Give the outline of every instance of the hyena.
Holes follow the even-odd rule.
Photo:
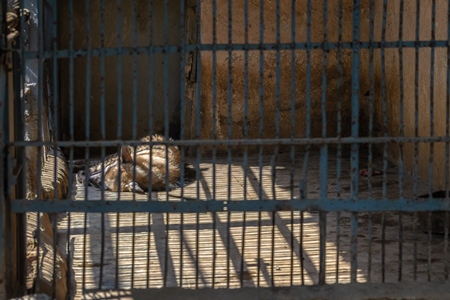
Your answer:
[[[157,191],[165,190],[167,178],[169,190],[179,186],[180,166],[180,152],[177,146],[153,145],[154,146],[144,145],[135,146],[123,145],[119,152],[106,157],[104,161],[96,161],[88,163],[88,174],[82,169],[83,165],[79,161],[75,162],[75,169],[79,170],[77,174],[77,182],[84,183],[86,179],[95,187],[116,192],[117,191],[133,191],[141,193],[148,191],[150,187],[149,181],[151,178],[151,189]],[[163,137],[159,135],[153,135],[153,137],[147,136],[141,139],[142,142],[159,141],[163,141]],[[102,174],[104,174],[104,181],[102,181]]]

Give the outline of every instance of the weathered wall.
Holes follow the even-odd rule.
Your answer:
[[[275,137],[277,87],[279,83],[280,137],[306,137],[306,50],[295,50],[294,71],[292,71],[292,51],[281,51],[279,63],[280,81],[276,81],[277,63],[275,51],[264,51],[262,58],[259,51],[248,51],[248,83],[244,78],[245,57],[243,51],[232,51],[232,69],[228,70],[228,52],[219,50],[216,54],[217,65],[214,69],[212,52],[202,52],[201,101],[202,121],[202,138],[211,138],[213,125],[213,89],[216,89],[217,119],[215,126],[217,139],[228,138],[228,106],[227,99],[231,85],[231,109],[232,138],[239,139],[244,138],[244,101],[248,101],[248,118],[249,138],[266,138]],[[430,78],[431,48],[421,48],[418,53],[418,71],[415,65],[416,57],[415,48],[403,48],[401,63],[398,48],[385,48],[384,53],[384,73],[382,67],[382,51],[376,48],[373,53],[374,87],[371,91],[369,50],[361,49],[360,94],[360,136],[367,135],[369,126],[369,91],[373,93],[374,105],[374,136],[383,136],[383,75],[385,82],[385,98],[387,117],[387,131],[390,136],[399,136],[403,125],[405,136],[415,136],[415,77],[418,73],[418,136],[430,136]],[[326,66],[323,67],[323,50],[313,49],[311,57],[311,133],[313,137],[322,136],[322,121],[321,100],[323,91],[322,76],[326,76],[326,137],[337,137],[337,113],[339,101],[342,108],[342,136],[350,135],[351,93],[351,50],[342,50],[342,85],[337,85],[340,75],[337,50],[328,50]],[[232,21],[232,43],[260,43],[260,1],[248,0],[248,36],[247,41],[244,20],[244,0],[233,1],[231,17]],[[434,135],[445,135],[447,73],[447,48],[436,48],[434,72]],[[213,43],[213,25],[216,24],[216,43],[228,43],[228,3],[217,2],[217,17],[213,18],[211,2],[205,1],[202,5],[202,43]],[[385,37],[387,41],[399,41],[400,0],[387,1]],[[445,143],[434,143],[433,164],[433,185],[436,189],[445,187]],[[264,43],[276,43],[276,1],[264,1]],[[312,1],[311,39],[314,43],[324,41],[323,1]],[[416,3],[405,1],[403,9],[403,40],[416,40]],[[307,1],[296,1],[295,18],[295,42],[306,42],[307,22]],[[435,39],[447,40],[448,13],[447,1],[436,0]],[[280,1],[280,42],[291,42],[292,15],[291,2]],[[432,5],[427,2],[420,2],[420,40],[430,40],[432,36]],[[338,41],[338,0],[328,1],[328,20],[326,24],[329,43]],[[347,42],[352,40],[352,20],[353,1],[344,0],[342,18],[342,41]],[[419,177],[428,182],[430,150],[430,144],[421,143],[419,147]],[[363,1],[361,13],[361,41],[370,41],[370,9],[368,1]],[[374,41],[382,41],[383,1],[375,1],[374,12]],[[404,160],[406,168],[412,172],[414,168],[414,144],[404,144]],[[390,144],[388,148],[390,159],[399,162],[399,144]],[[294,95],[295,125],[291,124],[291,101],[293,92],[291,86],[292,76],[295,81]],[[403,78],[403,124],[400,125],[400,78]],[[259,132],[260,120],[259,107],[262,90],[263,125],[262,136]],[[262,89],[259,76],[262,59],[264,64]],[[246,83],[248,87],[248,96],[245,100],[244,92]],[[243,148],[233,147],[234,152],[239,153]],[[228,79],[229,71],[232,75],[231,84]],[[400,62],[404,73],[400,76]],[[212,148],[203,148],[207,153]],[[215,73],[218,79],[213,81]]]
[[[180,66],[180,54],[167,54],[168,65],[164,65],[164,54],[153,54],[153,80],[151,77],[149,56],[142,53],[136,56],[136,84],[133,80],[133,55],[123,55],[121,64],[117,55],[105,57],[104,95],[105,99],[106,131],[106,139],[117,139],[119,101],[119,82],[122,86],[122,138],[127,139],[133,138],[133,98],[136,91],[137,108],[137,133],[138,137],[148,134],[150,113],[149,104],[150,88],[153,92],[153,104],[152,111],[154,120],[153,125],[156,132],[164,131],[164,109],[167,98],[169,108],[169,132],[176,138],[179,132]],[[102,94],[101,79],[101,58],[97,56],[88,61],[86,57],[78,57],[74,59],[73,80],[73,88],[75,140],[85,140],[86,115],[87,81],[90,85],[90,130],[90,140],[101,140],[101,100]],[[152,14],[152,33],[150,33],[149,16],[149,1],[138,0],[137,5],[137,47],[146,47],[150,45],[164,45],[164,35],[168,34],[169,45],[179,44],[180,34],[180,1],[170,1],[168,15],[168,29],[164,31],[164,0],[154,0]],[[70,82],[71,78],[69,60],[60,60],[61,127],[64,139],[70,138]],[[73,38],[73,49],[88,49],[88,38],[85,1],[74,1],[73,14],[74,25]],[[116,1],[105,1],[105,22],[104,47],[119,47],[118,21],[118,9]],[[121,28],[122,47],[133,47],[133,1],[122,1],[120,9],[122,15]],[[100,0],[93,0],[88,8],[90,15],[90,34],[92,49],[101,48]],[[59,22],[58,33],[60,49],[69,49],[70,35],[68,1],[62,1],[59,5]],[[164,86],[164,77],[165,67],[168,73],[168,90]],[[90,78],[87,77],[87,64],[91,67]],[[119,74],[119,64],[123,70]]]
[[[399,136],[401,124],[400,113],[401,91],[403,91],[404,135],[411,137],[416,136],[415,129],[415,86],[416,74],[419,78],[417,87],[418,95],[418,122],[417,126],[418,136],[430,136],[430,118],[431,88],[434,92],[433,105],[434,116],[432,120],[434,127],[434,135],[445,135],[446,131],[447,73],[447,61],[448,57],[446,48],[434,48],[435,62],[433,67],[434,77],[434,87],[431,86],[431,48],[423,48],[419,49],[417,58],[414,48],[404,48],[401,62],[398,49],[385,49],[386,98],[388,126],[388,135],[393,136]],[[445,188],[445,176],[447,171],[445,167],[445,143],[435,143],[433,158],[433,179],[429,178],[430,162],[430,143],[420,143],[418,149],[418,155],[419,176],[426,181],[432,180],[434,188]],[[388,1],[386,25],[386,41],[397,41],[399,37],[400,0]],[[416,40],[416,3],[411,1],[404,1],[403,18],[403,39],[410,41]],[[383,120],[382,69],[381,52],[377,51],[375,63],[375,109],[377,122],[381,125]],[[447,40],[448,12],[448,2],[443,0],[436,0],[435,39],[440,40]],[[432,40],[432,3],[427,1],[420,1],[420,40]],[[404,144],[404,162],[407,170],[414,171],[414,144]],[[390,157],[399,162],[399,149],[397,144],[390,144],[389,149]],[[377,2],[376,13],[377,24],[382,25],[383,4]],[[381,39],[381,26],[376,26],[376,39]],[[400,81],[403,77],[403,89],[401,90]],[[404,67],[400,75],[400,65]],[[418,65],[416,70],[416,59],[418,59]]]
[[[275,138],[276,130],[277,93],[279,93],[280,129],[280,137],[299,137],[306,137],[306,104],[307,54],[306,50],[296,50],[294,59],[291,51],[280,51],[279,70],[281,79],[277,82],[277,60],[275,51],[264,51],[262,58],[258,50],[248,52],[248,83],[244,80],[245,51],[233,51],[231,73],[232,109],[231,114],[232,132],[231,137],[235,139],[244,138],[244,101],[248,101],[248,118],[249,138]],[[322,136],[322,118],[321,101],[324,90],[326,101],[326,137],[334,137],[338,136],[337,127],[338,103],[341,103],[343,119],[341,137],[350,135],[351,95],[351,68],[352,62],[351,49],[342,49],[342,71],[339,70],[338,49],[328,51],[326,64],[323,68],[323,50],[314,49],[311,56],[311,133],[313,137]],[[228,52],[220,50],[217,54],[217,65],[214,69],[211,52],[202,52],[202,138],[212,138],[213,87],[217,92],[217,121],[215,125],[218,139],[227,138],[228,107],[227,103],[228,89]],[[228,11],[227,2],[217,1],[217,18],[213,18],[211,1],[203,1],[202,6],[202,43],[213,43],[212,30],[214,22],[217,28],[217,43],[228,43]],[[232,2],[232,43],[245,43],[244,8],[245,1],[238,0]],[[273,43],[277,42],[276,31],[276,1],[264,1],[264,43]],[[248,43],[260,43],[260,1],[250,0],[248,4]],[[307,42],[307,0],[296,1],[295,14],[295,42]],[[314,43],[324,41],[323,1],[312,1],[311,39]],[[291,1],[280,1],[280,42],[287,43],[292,42],[292,16]],[[326,25],[329,42],[337,42],[339,29],[338,0],[330,0],[328,4],[328,20]],[[342,7],[342,41],[348,42],[352,40],[352,23],[353,1],[344,0]],[[364,1],[361,13],[361,39],[369,40],[369,17],[368,2]],[[259,108],[260,102],[260,65],[263,61],[264,67],[262,89],[263,125],[262,136],[259,132],[260,120]],[[363,50],[361,68],[366,71],[368,67],[368,52]],[[294,112],[295,116],[295,124],[291,124],[292,92],[295,92]],[[361,79],[361,89],[364,93],[370,86],[366,77]],[[244,84],[248,84],[248,98],[244,96]],[[326,90],[322,84],[323,74],[326,78]],[[214,70],[217,76],[217,82],[212,81]],[[294,90],[291,87],[293,76],[295,84]],[[243,149],[235,147],[234,152],[239,152]],[[338,84],[338,78],[342,75],[341,85]]]

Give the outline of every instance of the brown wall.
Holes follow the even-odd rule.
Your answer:
[[[390,136],[400,136],[400,115],[401,92],[400,79],[403,78],[403,95],[404,135],[410,137],[415,136],[415,79],[418,75],[418,136],[425,137],[430,136],[430,111],[431,95],[430,90],[431,48],[421,48],[418,53],[418,71],[415,67],[416,55],[415,48],[403,49],[403,57],[400,62],[399,49],[385,49],[386,100],[388,124],[388,132]],[[447,74],[447,48],[435,48],[434,81],[434,97],[433,101],[434,115],[432,122],[434,123],[434,135],[444,136],[446,130]],[[435,143],[432,163],[433,169],[432,185],[436,188],[445,188],[445,143]],[[386,41],[397,41],[399,37],[400,0],[388,1],[386,32]],[[403,39],[411,41],[416,40],[416,3],[412,1],[404,1],[403,21]],[[440,40],[447,40],[448,12],[448,1],[436,0],[435,39]],[[432,40],[432,6],[430,1],[420,1],[420,40]],[[375,80],[376,118],[379,124],[382,124],[383,117],[382,110],[383,101],[382,92],[382,81],[381,54],[379,50],[375,62]],[[430,143],[420,143],[418,147],[418,162],[420,178],[426,181],[430,181],[429,175],[430,165]],[[404,162],[408,171],[414,171],[414,144],[404,144]],[[391,144],[389,148],[389,155],[394,161],[398,162],[400,158],[398,144]],[[377,24],[381,24],[383,9],[382,5],[376,5]],[[381,39],[381,26],[376,26],[376,39]],[[404,73],[400,74],[400,64],[402,64]]]
[[[400,136],[400,78],[403,78],[403,125],[405,136],[415,136],[415,48],[403,48],[403,77],[400,76],[399,48],[385,48],[384,53],[384,74],[382,70],[382,51],[376,48],[373,53],[373,81],[371,85],[369,49],[361,49],[360,94],[360,135],[367,135],[370,117],[368,92],[373,83],[374,115],[373,136],[383,136],[383,75],[386,83],[385,95],[387,126],[386,131],[390,137]],[[326,73],[326,114],[327,120],[326,137],[337,137],[337,110],[339,101],[342,107],[342,136],[350,135],[351,95],[351,50],[342,50],[342,86],[338,88],[338,50],[329,50],[325,70],[322,63],[323,50],[317,49],[312,51],[311,62],[311,134],[316,137],[322,135],[322,114],[321,110],[322,84],[322,73]],[[295,137],[306,137],[306,50],[295,50],[295,72],[291,71],[292,51],[280,51],[280,137],[290,137],[292,132]],[[228,59],[228,51],[217,51],[215,69],[212,63],[212,52],[202,52],[202,138],[212,138],[212,89],[217,89],[217,121],[215,125],[218,139],[227,137]],[[276,75],[277,67],[275,51],[264,51],[263,96],[264,127],[261,138],[275,137],[276,95]],[[232,97],[232,138],[243,139],[244,113],[244,51],[232,51],[231,83]],[[430,136],[430,70],[431,52],[430,48],[419,49],[418,97],[418,136]],[[447,49],[435,47],[434,86],[434,135],[445,135]],[[249,111],[248,116],[249,138],[259,138],[259,132],[259,72],[261,60],[260,51],[248,51],[248,97]],[[202,5],[202,43],[213,43],[212,29],[215,22],[217,29],[217,43],[228,43],[228,13],[227,2],[217,1],[217,17],[213,19],[211,1],[204,1]],[[385,37],[387,41],[399,41],[400,0],[388,1]],[[244,0],[237,0],[232,2],[232,43],[245,43],[244,12]],[[445,144],[435,142],[433,164],[433,184],[435,188],[444,188],[445,172]],[[248,43],[260,43],[260,0],[249,0],[248,21]],[[264,1],[264,43],[276,43],[276,1]],[[416,24],[416,2],[404,1],[403,16],[403,40],[415,40]],[[280,1],[280,42],[290,42],[292,24],[291,1]],[[305,42],[307,26],[307,1],[296,1],[295,17],[296,21],[295,42]],[[312,1],[312,42],[323,42],[323,1]],[[436,0],[436,40],[446,40],[448,23],[447,2],[443,0]],[[431,40],[431,2],[421,2],[420,10],[420,40]],[[338,41],[338,0],[330,0],[328,4],[328,42]],[[342,41],[352,41],[352,19],[353,1],[343,0]],[[424,143],[419,145],[419,177],[428,182],[430,145]],[[370,12],[369,1],[362,1],[361,20],[361,41],[370,41]],[[374,39],[379,42],[382,37],[383,1],[375,1],[374,14]],[[404,159],[406,170],[414,171],[414,144],[404,144]],[[291,125],[291,80],[295,73],[295,125]],[[388,144],[389,157],[394,161],[399,162],[399,144]],[[217,75],[216,84],[212,80],[214,70]],[[234,146],[234,153],[240,153],[242,149]],[[207,153],[211,148],[204,148]]]
[[[248,118],[249,138],[275,138],[277,85],[279,84],[280,136],[285,138],[290,136],[301,137],[306,136],[306,78],[307,54],[306,50],[297,50],[293,59],[291,50],[281,51],[279,64],[280,82],[276,80],[277,64],[276,51],[265,51],[262,59],[259,51],[248,51],[248,99],[244,97],[244,68],[245,60],[244,51],[232,51],[232,88],[232,138],[239,139],[244,138],[244,100],[248,101],[249,109]],[[313,137],[322,136],[322,113],[321,109],[322,87],[322,76],[325,71],[326,78],[326,116],[327,120],[326,137],[337,137],[338,102],[342,104],[342,136],[348,136],[350,131],[351,100],[351,50],[347,49],[342,50],[342,82],[339,88],[338,81],[340,74],[338,66],[338,49],[328,51],[326,68],[323,68],[323,50],[312,50],[311,61],[311,133]],[[217,51],[217,65],[214,69],[211,52],[202,52],[202,118],[203,138],[212,137],[212,89],[217,88],[217,118],[216,127],[218,139],[227,137],[227,125],[228,113],[227,109],[228,81],[228,51]],[[202,5],[202,43],[213,43],[212,30],[215,21],[217,28],[217,43],[228,43],[228,9],[226,1],[217,1],[217,17],[213,19],[211,1],[204,1]],[[245,43],[244,8],[244,0],[237,0],[232,2],[232,43]],[[248,12],[248,43],[260,43],[260,0],[250,0]],[[264,1],[264,43],[276,43],[276,1]],[[307,34],[307,1],[296,1],[295,18],[295,42],[306,42]],[[322,1],[312,1],[312,15],[311,38],[314,43],[324,41],[323,6]],[[291,1],[280,1],[280,42],[285,43],[291,42],[292,14]],[[338,42],[338,0],[328,1],[328,42]],[[343,22],[342,41],[352,41],[352,21],[353,1],[343,0]],[[262,100],[264,125],[262,135],[259,134],[260,118],[259,110],[260,64],[264,63]],[[361,36],[368,37],[369,29],[369,10],[363,6]],[[295,125],[291,124],[291,106],[292,93],[291,82],[293,75],[295,79]],[[363,92],[368,90],[369,85],[366,78],[362,78],[361,88]],[[361,65],[363,69],[368,67],[366,58]],[[217,83],[212,80],[214,70],[217,76]],[[234,151],[239,153],[241,149],[235,146]],[[292,59],[294,63],[294,71],[292,71]],[[367,51],[361,55],[367,57]]]
[[[168,62],[164,63],[165,58],[163,54],[153,54],[153,81],[151,77],[149,55],[140,53],[136,57],[136,90],[133,78],[133,55],[122,55],[122,71],[120,75],[118,55],[106,56],[105,63],[104,89],[106,120],[106,139],[117,139],[118,109],[119,102],[118,81],[122,82],[122,138],[131,140],[133,129],[133,103],[134,91],[137,91],[137,124],[136,128],[138,137],[148,134],[150,127],[149,122],[150,114],[149,110],[150,88],[153,92],[153,128],[155,132],[164,132],[165,102],[169,104],[169,131],[172,136],[179,132],[180,69],[180,54],[167,54]],[[91,68],[90,80],[91,88],[90,140],[101,139],[101,58],[97,56],[88,61],[86,57],[75,57],[73,75],[75,127],[75,140],[85,140],[87,75],[87,63]],[[179,44],[180,36],[180,1],[170,1],[168,15],[169,21],[167,30],[163,30],[164,18],[164,0],[153,0],[152,22],[149,26],[149,1],[139,0],[137,4],[137,47],[146,47],[150,45],[164,45],[164,35],[168,34],[168,44],[173,45]],[[59,60],[60,80],[61,126],[64,140],[69,138],[70,84],[69,59]],[[85,1],[74,1],[73,13],[74,25],[73,41],[74,49],[87,49],[88,45]],[[118,48],[119,40],[117,30],[118,10],[116,1],[105,1],[105,28],[104,47]],[[121,25],[122,47],[133,47],[133,1],[121,1],[122,18]],[[92,49],[97,49],[101,47],[100,23],[101,0],[92,0],[89,5]],[[69,2],[61,1],[59,8],[59,49],[69,49]],[[169,85],[166,91],[164,84],[164,73],[166,69],[168,73]],[[150,28],[154,29],[150,40]]]

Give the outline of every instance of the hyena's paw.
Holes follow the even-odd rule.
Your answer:
[[[131,182],[126,185],[125,186],[126,191],[139,193],[144,194],[145,194],[145,191],[135,182]]]

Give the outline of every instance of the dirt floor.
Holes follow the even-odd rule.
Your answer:
[[[99,214],[70,213],[59,222],[59,240],[62,246],[68,241],[72,249],[72,266],[76,282],[76,298],[99,298],[102,290],[122,291],[126,295],[130,289],[170,287],[198,288],[209,287],[219,288],[256,287],[284,287],[294,285],[313,285],[319,283],[320,255],[319,212],[258,212],[184,213],[113,213]],[[359,213],[356,219],[358,223],[357,246],[357,282],[433,281],[438,282],[445,280],[446,247],[443,235],[426,233],[427,229],[421,222],[423,215],[391,213]],[[317,198],[320,191],[320,152],[315,150],[309,153],[307,163],[304,152],[296,151],[294,162],[290,152],[279,153],[275,162],[269,154],[260,159],[257,155],[249,156],[247,164],[242,157],[232,158],[230,165],[227,158],[219,158],[214,165],[211,159],[201,159],[199,180],[188,185],[184,192],[187,197],[199,196],[206,201],[211,198],[237,200],[252,200],[260,198],[281,200],[299,197],[298,183],[302,180],[304,162],[307,167],[307,198]],[[350,283],[351,269],[351,212],[326,213],[326,234],[324,239],[326,256],[325,283]],[[383,188],[388,199],[398,198],[401,189],[405,197],[413,197],[415,187],[417,195],[426,194],[427,186],[405,172],[400,181],[398,167],[388,164],[385,175],[374,176],[370,187],[368,178],[360,177],[360,197],[383,198]],[[336,152],[330,151],[328,157],[328,178],[327,193],[330,198],[348,197],[350,189],[350,158],[343,158],[339,168]],[[100,199],[100,191],[92,187],[85,192],[83,185],[77,185],[76,201]],[[137,201],[167,201],[165,193],[135,196]],[[373,158],[373,167],[383,171],[382,155]],[[361,153],[360,169],[367,168],[367,154]],[[117,199],[117,193],[105,192],[105,198],[112,200]],[[130,200],[134,194],[122,193],[121,200]],[[272,181],[272,162],[275,166],[276,176]],[[295,187],[291,189],[291,173]],[[195,164],[196,158],[188,160]]]

